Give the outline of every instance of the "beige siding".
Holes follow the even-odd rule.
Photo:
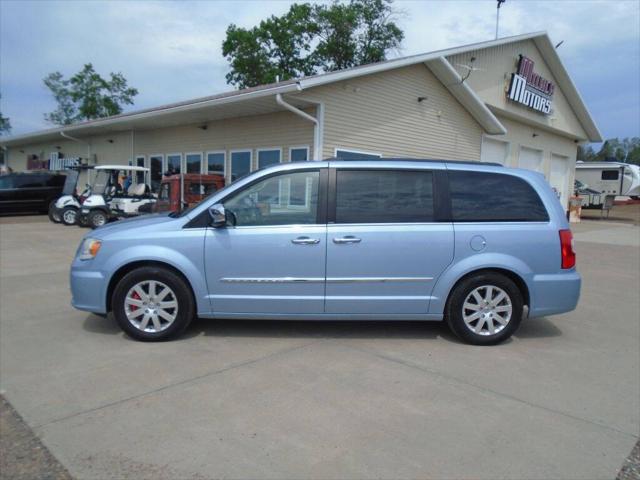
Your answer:
[[[251,149],[255,168],[257,164],[256,149],[267,147],[282,148],[283,161],[289,161],[289,147],[294,146],[310,146],[310,156],[313,149],[313,125],[289,112],[276,113],[209,122],[206,131],[199,128],[202,124],[166,128],[144,131],[115,133],[82,139],[91,143],[91,152],[98,164],[119,164],[126,165],[130,159],[143,154],[148,161],[148,155],[176,153],[189,153],[225,150],[228,160],[229,150],[244,149]],[[34,154],[43,159],[48,159],[51,152],[60,151],[67,157],[87,157],[87,145],[66,140],[62,138],[55,143],[37,144],[9,148],[8,165],[15,170],[22,170],[26,168],[28,155]]]
[[[461,75],[468,73],[459,65],[469,65],[470,57],[477,57],[473,65],[479,69],[473,72],[467,81],[470,87],[488,104],[543,126],[563,132],[570,136],[586,140],[586,134],[575,114],[533,41],[525,41],[506,44],[497,47],[474,51],[452,56],[447,59]],[[556,84],[556,89],[553,96],[553,111],[548,115],[542,114],[532,110],[523,105],[507,100],[506,94],[512,74],[516,71],[520,53],[535,61],[535,71]]]
[[[319,87],[299,94],[301,98],[324,103],[324,158],[334,156],[335,148],[339,147],[361,151],[376,152],[388,157],[412,157],[475,160],[479,159],[482,130],[480,126],[423,64],[390,71]],[[418,97],[427,97],[424,101],[418,103]]]

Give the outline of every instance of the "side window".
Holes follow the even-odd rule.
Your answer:
[[[462,222],[532,221],[548,221],[548,214],[540,198],[531,185],[522,179],[510,175],[479,172],[448,171],[453,221]]]
[[[619,178],[619,170],[603,170],[601,176],[601,180],[618,180]]]
[[[336,223],[392,223],[431,222],[434,218],[433,187],[433,176],[431,171],[380,170],[376,171],[352,170],[337,170],[336,199]]]
[[[44,186],[43,176],[36,174],[29,174],[16,177],[14,181],[15,183],[15,188],[36,188]]]
[[[225,208],[236,216],[236,226],[260,226],[306,224],[317,224],[318,202],[319,170],[308,171],[282,174],[269,177],[239,192],[224,202]]]

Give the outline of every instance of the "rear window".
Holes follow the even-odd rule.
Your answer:
[[[548,221],[548,214],[540,198],[531,185],[522,179],[509,175],[479,172],[448,171],[453,221],[464,222],[528,221]]]
[[[433,221],[433,182],[432,173],[428,171],[404,171],[382,170],[371,171],[357,170],[338,170],[337,174],[336,197],[336,223],[394,223],[427,222]]]
[[[604,180],[618,180],[619,178],[619,170],[603,170],[601,175],[601,179]]]

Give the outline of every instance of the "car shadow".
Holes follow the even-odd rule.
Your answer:
[[[187,329],[176,341],[183,341],[200,336],[229,337],[300,338],[345,338],[374,339],[379,338],[402,339],[441,339],[454,343],[463,343],[451,333],[444,322],[430,321],[289,321],[236,319],[232,320],[215,320],[198,318],[193,321]],[[520,340],[561,336],[562,331],[546,318],[525,319],[514,336]],[[125,336],[110,313],[106,318],[91,314],[84,319],[83,328],[88,332],[101,334]]]

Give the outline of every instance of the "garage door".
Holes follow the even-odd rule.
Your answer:
[[[518,164],[520,168],[528,169],[539,172],[543,171],[542,167],[543,155],[543,151],[524,147],[520,148]]]
[[[484,137],[482,142],[481,155],[481,161],[499,163],[503,165],[507,165],[507,158],[509,150],[509,144],[506,142]]]
[[[568,157],[555,154],[552,154],[551,159],[551,163],[549,183],[555,190],[558,194],[562,205],[566,209],[568,208],[569,190],[568,179],[569,181],[569,159]]]

